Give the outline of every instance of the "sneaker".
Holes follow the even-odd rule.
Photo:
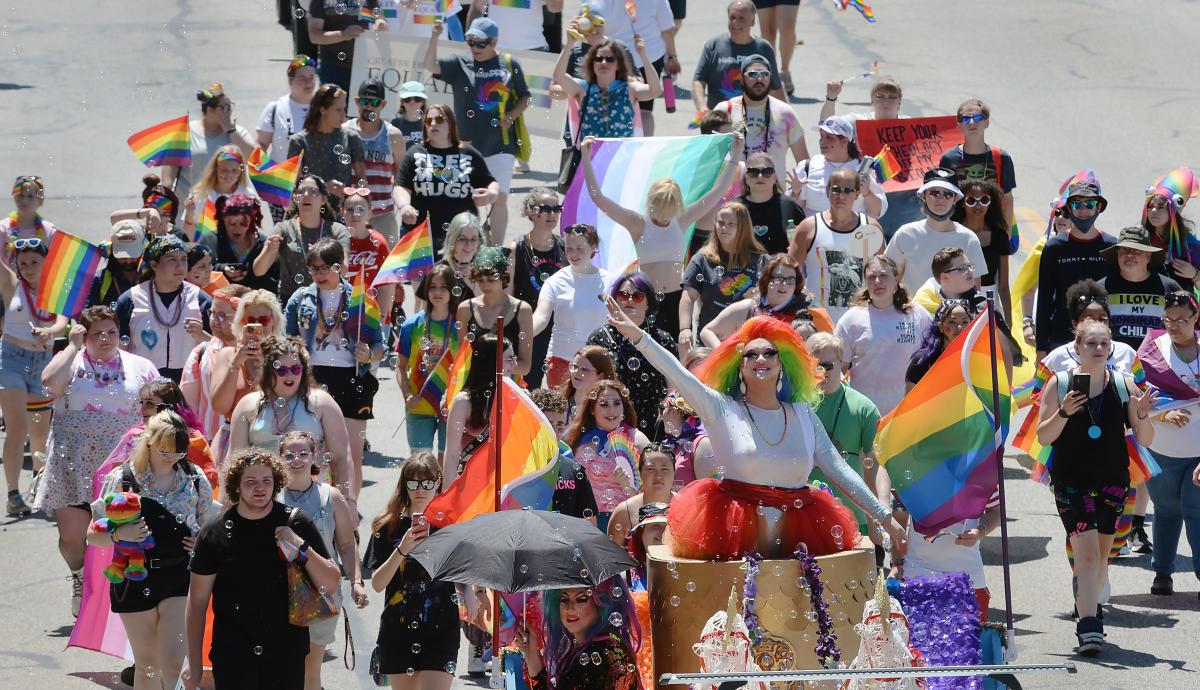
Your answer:
[[[33,512],[18,491],[14,491],[9,493],[7,497],[7,515],[10,517],[21,517],[29,515]]]
[[[34,502],[43,476],[43,470],[39,469],[34,471],[27,494],[29,502]]]
[[[1136,539],[1136,543],[1134,547],[1135,552],[1141,554],[1149,554],[1153,553],[1153,548],[1144,527],[1139,526],[1131,532],[1130,541]]]
[[[132,688],[135,684],[135,666],[129,666],[121,670],[120,679],[123,684]]]
[[[1157,573],[1154,578],[1150,590],[1151,595],[1168,596],[1173,595],[1173,580],[1171,574],[1161,573]]]
[[[72,593],[71,604],[72,616],[78,617],[81,606],[83,581],[82,580],[82,569],[72,572],[70,576]]]
[[[484,649],[471,643],[470,648],[470,657],[468,661],[468,675],[473,676],[483,676],[486,671],[486,665],[483,660]]]
[[[783,70],[780,74],[780,79],[785,92],[788,96],[793,95],[794,91],[794,86],[791,75],[789,70]]]
[[[1087,617],[1080,620],[1077,624],[1077,636],[1078,644],[1076,648],[1076,653],[1086,656],[1094,656],[1100,654],[1104,641],[1103,622],[1095,617]]]

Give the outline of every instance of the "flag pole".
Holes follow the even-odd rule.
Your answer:
[[[502,403],[504,391],[504,366],[505,360],[504,349],[504,318],[502,313],[497,319],[495,332],[497,336],[495,370],[495,390],[493,394],[493,409],[491,441],[492,445],[492,459],[494,475],[494,512],[501,512],[501,447],[500,431],[502,418]],[[492,669],[492,676],[499,679],[501,672],[499,633],[500,629],[500,598],[498,592],[492,592]]]
[[[1003,459],[1006,440],[1001,436],[1001,409],[998,382],[998,354],[995,309],[995,294],[988,294],[988,330],[991,359],[991,375],[993,406],[993,423],[996,436],[998,440],[995,451],[995,461],[997,466],[1003,577],[1005,594],[1007,651],[1006,658],[1009,662],[1016,659],[1015,634],[1011,590],[1011,579]]]

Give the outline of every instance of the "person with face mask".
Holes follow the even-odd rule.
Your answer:
[[[1067,191],[1064,209],[1071,226],[1068,233],[1056,235],[1047,241],[1040,257],[1038,293],[1036,303],[1036,318],[1034,326],[1037,354],[1039,361],[1051,350],[1072,340],[1066,293],[1069,287],[1082,280],[1100,280],[1106,276],[1110,265],[1102,252],[1117,242],[1114,238],[1101,232],[1095,226],[1096,220],[1108,205],[1096,181],[1084,181],[1071,184]]]

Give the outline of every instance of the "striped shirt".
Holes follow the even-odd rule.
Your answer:
[[[362,139],[364,149],[367,187],[370,191],[370,203],[373,217],[395,212],[395,203],[392,195],[395,182],[395,173],[397,162],[393,155],[390,143],[390,136],[402,136],[401,131],[385,121],[377,135],[369,139],[362,133],[358,119],[347,121],[345,127],[358,133]]]

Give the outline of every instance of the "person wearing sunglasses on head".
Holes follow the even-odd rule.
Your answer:
[[[563,206],[558,194],[548,187],[536,187],[526,195],[521,214],[530,220],[531,230],[508,244],[507,249],[511,257],[509,288],[510,294],[535,308],[541,288],[551,276],[568,264],[562,239],[557,234]],[[554,326],[552,320],[545,330],[534,339],[532,357],[534,362],[546,361],[551,336]],[[535,366],[525,378],[531,389],[540,387],[544,372],[541,367]]]
[[[1036,300],[1034,329],[1037,355],[1040,361],[1051,350],[1072,340],[1066,295],[1070,286],[1084,279],[1102,280],[1109,272],[1109,263],[1101,252],[1116,243],[1115,238],[1100,231],[1096,226],[1097,219],[1107,206],[1107,200],[1102,196],[1100,184],[1092,178],[1071,183],[1064,194],[1065,202],[1061,212],[1070,223],[1069,233],[1055,235],[1045,242],[1038,264],[1038,286]]]
[[[969,180],[961,183],[960,188],[964,195],[963,202],[956,207],[952,219],[973,231],[979,239],[986,262],[986,266],[975,267],[979,274],[983,291],[996,295],[1003,310],[1004,317],[1011,322],[1011,299],[1009,287],[1009,257],[1015,252],[1010,239],[1011,226],[1006,223],[999,201],[1001,194],[1000,189],[994,183],[982,180]]]
[[[761,152],[769,155],[776,170],[788,171],[787,153],[791,151],[793,162],[798,163],[811,157],[804,139],[803,126],[787,101],[770,95],[773,76],[772,61],[759,53],[747,57],[742,61],[741,74],[742,88],[740,93],[713,106],[712,110],[729,113],[733,129],[742,133],[746,141],[746,152],[751,153]]]
[[[530,94],[522,66],[508,54],[502,56],[496,51],[500,30],[496,22],[486,16],[473,19],[465,35],[470,56],[457,55],[441,59],[437,57],[439,37],[443,30],[442,22],[435,24],[424,55],[424,69],[434,77],[448,85],[454,99],[454,114],[458,124],[457,135],[474,146],[486,161],[486,168],[497,184],[496,192],[489,198],[476,200],[492,206],[488,219],[492,245],[500,244],[505,236],[508,221],[507,198],[511,185],[519,142],[517,122],[530,103]]]
[[[887,245],[884,254],[895,262],[901,273],[901,281],[910,294],[914,294],[932,276],[931,261],[934,254],[944,248],[963,248],[967,261],[974,266],[986,266],[986,260],[979,240],[975,233],[951,219],[956,205],[963,199],[963,194],[956,184],[954,171],[938,167],[926,171],[923,182],[916,193],[921,202],[925,218],[902,226]]]
[[[57,229],[54,225],[43,219],[38,211],[44,203],[45,189],[43,179],[34,175],[23,175],[17,177],[13,185],[12,193],[15,209],[5,217],[0,219],[0,260],[10,264],[15,250],[12,242],[18,239],[38,238],[48,245]]]
[[[965,101],[958,107],[956,115],[959,128],[963,136],[964,143],[944,152],[938,165],[955,171],[960,185],[969,180],[982,180],[994,183],[1003,192],[998,201],[1007,227],[1014,227],[1013,192],[1016,186],[1014,166],[1010,155],[1002,149],[988,145],[985,141],[985,134],[990,122],[990,107],[982,101],[974,98]]]
[[[661,402],[667,391],[665,378],[658,370],[643,361],[630,342],[614,328],[607,323],[589,334],[586,344],[604,347],[611,355],[615,364],[617,379],[629,389],[632,403],[637,415],[637,428],[649,437],[654,434],[661,411]],[[657,325],[657,314],[660,307],[660,301],[648,276],[638,270],[620,275],[613,283],[608,295],[617,301],[627,316],[662,346],[673,352],[676,346],[675,338]]]
[[[388,31],[388,22],[380,16],[378,0],[348,0],[344,2],[330,2],[326,0],[312,0],[308,5],[307,29],[309,40],[318,47],[318,60],[317,73],[322,83],[336,85],[347,92],[350,88],[354,51],[354,41],[367,31]]]
[[[178,199],[187,199],[192,193],[192,188],[200,174],[208,168],[208,164],[222,146],[234,145],[243,157],[249,156],[257,145],[256,136],[239,124],[233,116],[235,104],[229,97],[220,83],[213,83],[196,92],[195,96],[201,105],[201,117],[189,121],[191,165],[183,167],[163,166],[159,171],[163,186],[173,190]]]
[[[362,141],[365,158],[365,184],[357,186],[370,188],[370,220],[372,227],[384,236],[389,247],[395,244],[399,236],[395,202],[393,191],[400,162],[404,157],[406,147],[403,134],[383,117],[383,111],[387,104],[386,96],[387,90],[379,79],[371,78],[360,84],[356,101],[359,116],[344,123],[344,128],[358,133]]]

